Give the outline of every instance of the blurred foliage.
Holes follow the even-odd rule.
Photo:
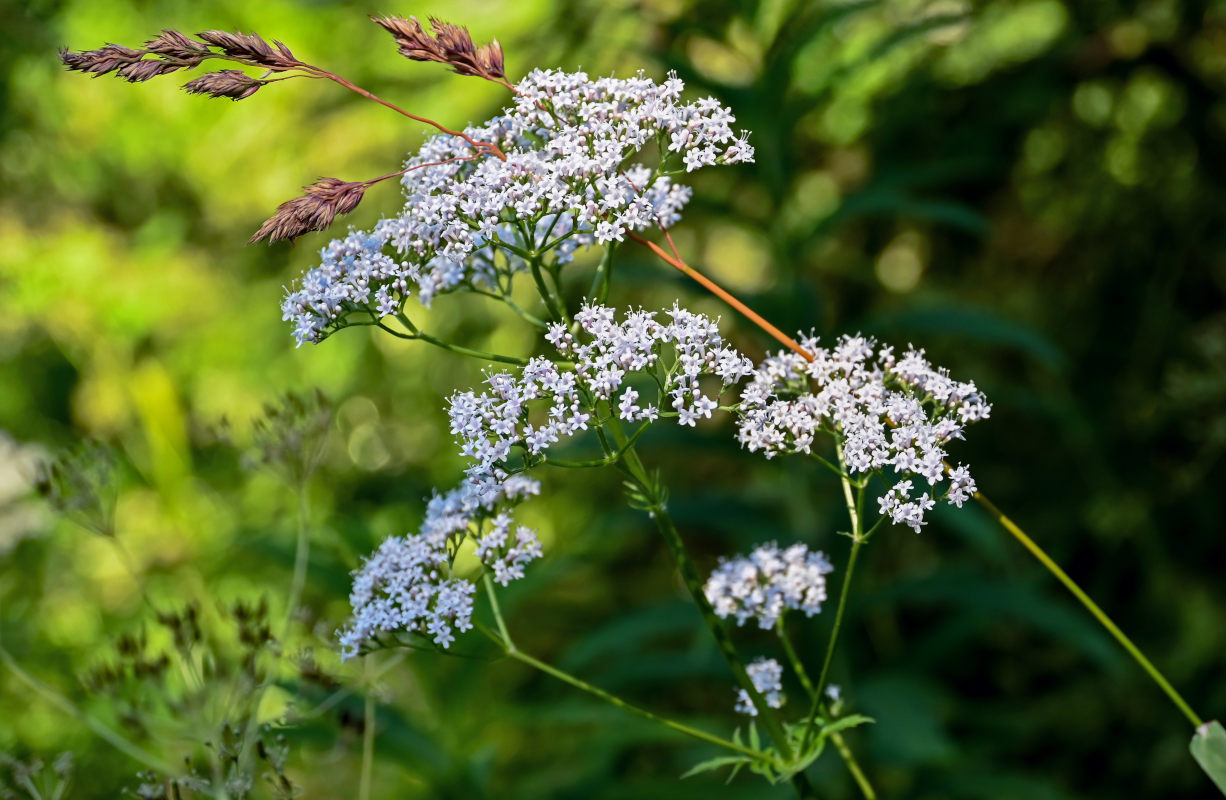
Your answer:
[[[273,208],[318,174],[360,179],[388,172],[425,134],[384,109],[314,81],[289,81],[238,104],[185,96],[166,79],[138,86],[64,73],[54,49],[142,42],[162,27],[256,30],[396,101],[452,125],[483,118],[505,99],[500,88],[402,59],[365,13],[439,14],[503,42],[512,78],[535,66],[682,75],[692,94],[713,93],[732,106],[758,148],[758,164],[696,175],[696,198],[675,236],[680,250],[786,330],[861,331],[917,345],[986,389],[996,411],[960,450],[987,492],[1052,552],[1209,718],[1226,710],[1223,463],[1226,440],[1226,9],[1221,2],[968,0],[459,1],[384,8],[321,0],[145,0],[0,0],[0,457],[0,644],[45,692],[0,669],[0,792],[101,798],[140,789],[143,765],[118,752],[49,697],[64,697],[90,718],[203,771],[223,762],[227,725],[242,719],[286,745],[285,775],[309,797],[356,797],[366,724],[374,722],[372,797],[788,797],[747,779],[677,776],[715,752],[594,702],[513,663],[390,653],[341,666],[330,643],[347,610],[347,574],[382,537],[413,528],[431,488],[453,486],[461,468],[446,434],[442,397],[479,379],[481,364],[354,329],[313,348],[295,349],[277,310],[282,286],[309,265],[327,233],[268,248],[243,243]],[[1196,798],[1213,791],[1188,755],[1186,723],[1077,606],[977,509],[941,514],[922,536],[887,530],[867,552],[834,675],[853,707],[879,722],[847,734],[884,796],[928,798]],[[647,520],[621,506],[617,475],[555,476],[530,506],[549,556],[505,594],[516,641],[599,685],[712,730],[731,732],[732,685]],[[641,452],[667,476],[681,528],[704,567],[757,541],[802,539],[845,561],[836,487],[804,462],[766,462],[737,452],[725,422],[690,435],[671,428],[647,435]],[[89,439],[113,454],[114,501],[103,537],[31,499],[40,463]],[[266,682],[255,710],[209,709],[184,675],[166,675],[159,709],[131,716],[113,694],[90,687],[105,664],[164,663],[214,665],[199,679]],[[480,298],[447,297],[424,318],[435,334],[502,352],[531,352],[531,333]],[[335,402],[323,427],[299,428],[305,461],[259,470],[263,407],[320,389]],[[616,304],[663,305],[680,296],[695,310],[724,313],[718,304],[641,252],[625,248]],[[245,669],[233,614],[262,605],[274,628]],[[287,613],[300,501],[311,545],[303,608]],[[840,765],[828,754],[810,771],[824,798],[854,796]],[[392,187],[373,190],[351,221],[361,225],[399,206]],[[165,626],[195,608],[211,645],[178,641]],[[756,355],[769,343],[725,312],[738,346]],[[806,625],[800,649],[816,659],[830,621]],[[179,723],[174,735],[141,730],[149,719]],[[770,641],[745,630],[746,651],[768,653]]]

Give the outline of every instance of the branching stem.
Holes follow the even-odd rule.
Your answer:
[[[976,491],[974,498],[1001,526],[1024,546],[1053,576],[1057,578],[1117,641],[1161,689],[1184,716],[1195,726],[1202,724],[1201,719],[1162,674],[1096,603],[1031,538],[997,508],[985,494]],[[815,358],[796,341],[771,324],[714,281],[698,272],[682,260],[667,253],[657,245],[629,231],[628,236],[646,246],[664,261],[693,279],[729,304],[765,332],[807,361],[812,362]],[[845,589],[859,544],[853,540],[852,555],[844,585]]]
[[[514,645],[507,630],[497,599],[496,591],[488,573],[483,576],[486,589],[499,631],[495,633],[479,623],[475,626],[503,650],[506,655],[557,679],[603,700],[620,709],[655,722],[683,734],[776,766],[772,760],[764,754],[745,746],[659,715],[630,703],[573,675],[525,653]]]

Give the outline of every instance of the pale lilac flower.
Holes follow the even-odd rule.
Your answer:
[[[704,585],[704,593],[718,617],[735,617],[739,626],[754,618],[762,629],[772,629],[786,610],[801,610],[809,617],[819,612],[827,596],[825,576],[834,570],[823,552],[809,550],[800,542],[781,550],[774,542],[758,546],[746,556],[721,560]]]
[[[353,616],[339,635],[343,658],[355,657],[363,643],[379,632],[414,632],[427,636],[444,649],[455,640],[455,633],[472,629],[474,584],[452,573],[452,557],[464,537],[476,539],[475,554],[503,586],[523,576],[523,566],[542,555],[539,540],[530,528],[513,525],[508,509],[523,499],[539,493],[539,482],[523,476],[493,475],[482,481],[468,481],[455,490],[431,497],[419,533],[387,538],[354,575],[350,598]]]
[[[746,666],[746,670],[755,688],[763,697],[769,707],[777,709],[783,706],[786,699],[782,691],[783,668],[775,659],[759,658]],[[758,716],[758,711],[749,694],[743,689],[738,689],[735,711],[754,717]]]

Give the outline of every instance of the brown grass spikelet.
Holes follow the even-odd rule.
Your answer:
[[[228,69],[207,73],[188,82],[182,87],[189,93],[206,95],[218,98],[229,98],[235,101],[247,98],[264,85],[264,81],[253,78],[238,70]]]
[[[140,61],[146,52],[110,43],[94,50],[75,52],[64,49],[59,50],[60,61],[70,70],[79,71],[97,76],[115,71],[123,67]]]
[[[126,64],[119,68],[116,74],[123,79],[133,83],[147,81],[153,78],[180,69],[180,65],[174,63],[151,59],[145,59]]]
[[[148,53],[184,62],[183,66],[195,67],[213,55],[209,48],[200,42],[194,40],[180,32],[168,29],[164,29],[159,35],[145,43],[145,49]]]
[[[196,34],[200,39],[220,49],[227,55],[246,60],[254,64],[268,67],[285,69],[300,65],[289,49],[282,42],[274,42],[275,48],[257,34],[235,33],[217,30],[210,30]]]
[[[416,17],[405,18],[394,16],[372,16],[371,20],[392,34],[398,45],[400,53],[411,60],[436,62],[448,64],[460,75],[481,77],[490,80],[500,81],[506,79],[502,49],[496,39],[477,48],[466,28],[435,18],[429,19],[434,34],[427,33]]]
[[[367,187],[367,183],[343,181],[339,179],[324,177],[305,187],[306,194],[282,203],[272,217],[265,221],[248,242],[252,244],[265,239],[271,242],[287,239],[292,240],[306,233],[325,229],[330,226],[337,215],[350,213],[360,202]]]

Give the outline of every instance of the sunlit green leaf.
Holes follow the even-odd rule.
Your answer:
[[[1222,793],[1226,795],[1226,730],[1218,721],[1211,721],[1199,727],[1190,744],[1191,753],[1197,762]]]

